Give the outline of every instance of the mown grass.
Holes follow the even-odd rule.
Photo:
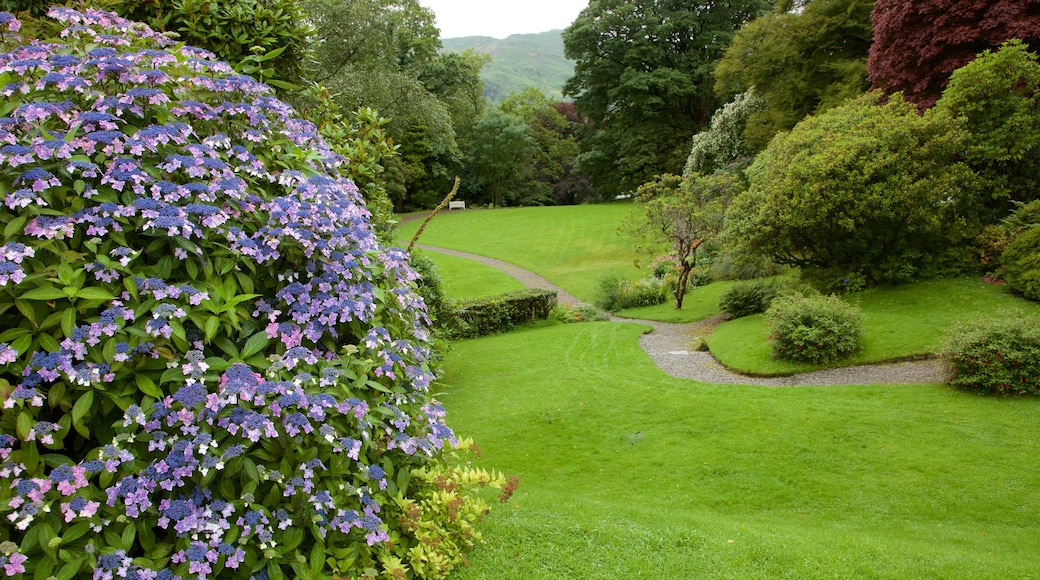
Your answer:
[[[1034,463],[1040,448],[1039,398],[999,399],[957,392],[942,385],[771,388],[708,385],[664,376],[637,345],[642,325],[587,323],[536,329],[458,343],[446,354],[443,399],[456,432],[475,438],[483,451],[481,463],[520,477],[520,488],[510,503],[494,510],[481,527],[488,543],[470,554],[471,567],[452,575],[456,579],[621,578],[1032,578],[1040,567],[1035,535],[1040,515],[1040,474]]]
[[[525,288],[521,282],[499,270],[467,258],[431,251],[422,251],[421,253],[432,260],[443,282],[443,291],[447,296],[457,299],[468,299],[494,295]]]
[[[864,315],[862,351],[845,363],[850,364],[865,364],[931,355],[936,353],[957,323],[981,316],[1000,316],[1006,310],[1020,310],[1026,316],[1040,316],[1040,305],[1009,294],[1004,286],[995,286],[970,278],[956,278],[877,288],[844,296],[845,301],[858,305]],[[712,353],[727,368],[750,374],[775,375],[818,369],[818,366],[773,360],[770,356],[769,329],[763,316],[755,315],[724,323],[716,328],[707,340]]]
[[[471,210],[440,213],[431,220],[419,239],[419,243],[478,254],[504,260],[541,275],[580,299],[590,302],[595,300],[600,280],[607,277],[640,278],[646,270],[637,270],[634,263],[640,256],[635,253],[632,238],[617,234],[616,230],[624,215],[632,209],[630,202],[594,205],[516,208],[493,210]],[[411,239],[421,222],[417,220],[401,224],[398,235],[403,244]]]

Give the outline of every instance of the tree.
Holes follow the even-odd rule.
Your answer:
[[[980,219],[987,224],[995,223],[1006,217],[1017,204],[1040,198],[1040,102],[1040,64],[1036,55],[1020,42],[1012,40],[996,51],[985,51],[971,62],[953,73],[941,97],[932,110],[935,114],[949,116],[963,121],[970,135],[964,153],[965,160],[978,172],[984,181],[981,191],[986,192],[986,196],[978,200],[981,207]]]
[[[468,155],[471,165],[468,171],[467,190],[472,199],[487,199],[494,207],[502,207],[524,196],[530,177],[525,175],[524,168],[534,150],[535,145],[527,131],[527,125],[518,117],[494,108],[485,113],[474,127],[474,138]]]
[[[764,148],[776,133],[788,130],[807,115],[822,112],[864,92],[869,86],[866,77],[866,62],[871,39],[870,17],[873,0],[815,0],[792,6],[778,6],[778,10],[752,21],[739,31],[715,70],[716,91],[727,99],[754,87],[756,95],[765,101],[765,106],[749,115],[744,138],[755,152]]]
[[[986,49],[995,49],[1008,39],[1018,39],[1035,48],[1040,45],[1040,3],[1020,0],[877,0],[872,13],[874,40],[869,52],[868,73],[874,87],[887,93],[902,92],[905,99],[924,108],[932,106],[939,97],[953,71],[965,65]]]
[[[551,99],[538,89],[529,87],[506,98],[498,105],[502,111],[517,116],[527,124],[529,134],[535,146],[532,156],[526,169],[531,178],[531,184],[535,189],[533,197],[561,202],[555,193],[560,183],[566,181],[573,167],[574,161],[578,153],[578,148],[574,135],[574,125],[557,108],[558,102]]]
[[[764,101],[755,95],[753,88],[736,97],[713,114],[709,128],[694,136],[693,143],[683,174],[687,176],[696,173],[709,175],[731,164],[750,159],[754,151],[743,137],[749,116],[764,107]]]
[[[748,170],[750,189],[735,199],[727,214],[726,235],[727,241],[755,254],[766,254],[778,263],[819,270],[826,286],[843,279],[862,279],[865,283],[894,282],[935,272],[942,267],[942,255],[962,243],[967,233],[957,224],[973,206],[973,172],[959,159],[966,137],[962,125],[948,118],[917,116],[915,106],[894,95],[883,105],[879,94],[873,93],[806,119],[788,133],[777,136]]]
[[[462,110],[446,95],[471,92],[467,68],[454,61],[443,68],[463,74],[450,82],[436,71],[440,41],[433,13],[415,0],[305,0],[304,7],[315,28],[316,79],[326,84],[343,110],[352,111],[365,107],[373,108],[390,121],[386,128],[389,137],[400,146],[399,153],[408,159],[384,174],[384,178],[399,177],[404,182],[387,184],[387,189],[395,194],[393,201],[396,209],[420,207],[440,198],[449,189],[452,177],[461,167],[461,151],[456,140],[454,117]],[[426,71],[431,89],[420,78]],[[431,88],[444,91],[438,95]]]
[[[725,211],[730,201],[744,186],[736,173],[721,173],[710,176],[691,175],[685,178],[669,174],[664,175],[639,187],[636,193],[637,209],[627,216],[621,230],[635,237],[641,251],[656,256],[665,248],[676,265],[677,272],[672,287],[676,309],[681,309],[690,276],[697,264],[697,250],[707,241],[718,235],[722,228]]]
[[[769,6],[768,0],[736,0],[728,2],[692,2],[681,0],[593,0],[564,32],[565,56],[575,61],[574,76],[565,84],[564,93],[573,97],[578,111],[590,121],[590,128],[578,136],[582,151],[577,167],[603,193],[613,195],[633,190],[659,173],[680,173],[689,152],[689,138],[705,124],[719,103],[712,89],[711,70],[738,28]]]

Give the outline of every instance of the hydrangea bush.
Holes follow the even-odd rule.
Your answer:
[[[0,401],[0,565],[7,576],[123,578],[444,577],[479,536],[471,526],[487,508],[475,491],[481,485],[501,486],[503,477],[449,462],[459,447],[439,404],[431,397],[427,316],[405,253],[378,243],[357,188],[338,172],[344,161],[264,85],[242,76],[204,51],[175,43],[145,27],[108,13],[54,8],[49,15],[66,26],[59,40],[21,40],[18,19],[0,12],[3,48],[0,62],[0,218]]]

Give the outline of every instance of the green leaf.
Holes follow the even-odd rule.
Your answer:
[[[265,331],[261,331],[254,334],[249,338],[241,352],[241,358],[245,359],[253,355],[253,354],[261,352],[270,342],[270,338],[267,336]]]
[[[56,562],[49,556],[45,557],[39,558],[33,576],[34,580],[45,580],[52,576]]]
[[[94,393],[91,389],[80,396],[74,405],[72,411],[72,420],[77,432],[85,436],[89,436],[89,432],[84,425],[81,430],[82,420],[90,412],[94,399]]]
[[[137,373],[135,376],[136,385],[141,392],[157,399],[161,399],[165,396],[152,379],[147,375],[143,373]],[[178,374],[182,371],[178,368],[171,368],[167,372],[173,371]]]
[[[32,429],[34,423],[32,417],[25,411],[21,411],[16,420],[16,433],[20,441],[25,441],[28,437],[29,434]]]
[[[24,226],[27,221],[27,216],[23,215],[10,220],[5,226],[3,233],[5,240],[5,242],[11,238],[22,233]]]
[[[62,290],[52,286],[42,286],[29,291],[21,295],[22,300],[42,300],[46,301],[59,299],[67,297],[66,293]]]
[[[15,300],[15,305],[21,314],[34,326],[38,326],[34,304],[22,299]]]
[[[216,316],[212,316],[206,319],[204,329],[206,340],[208,342],[212,341],[216,336],[220,328],[220,319]]]
[[[79,572],[85,560],[85,557],[81,557],[66,564],[61,568],[56,576],[57,580],[73,580]]]
[[[75,293],[75,297],[81,299],[113,300],[114,296],[108,291],[100,287],[85,287],[87,288],[82,288]]]
[[[76,324],[76,312],[74,308],[66,308],[61,315],[61,325],[62,331],[66,337],[71,336]]]
[[[59,352],[61,349],[60,345],[54,337],[46,333],[40,333],[38,337],[40,345],[43,349],[49,352]]]
[[[129,553],[133,547],[136,536],[136,526],[132,524],[126,526],[123,531],[121,539],[121,547]]]
[[[316,541],[310,553],[309,561],[310,565],[310,572],[316,576],[325,568],[325,550],[323,542],[320,541]]]
[[[270,580],[284,580],[284,575],[279,565],[275,561],[270,561],[267,565],[267,570]]]

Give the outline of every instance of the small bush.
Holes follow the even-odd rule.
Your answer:
[[[862,318],[859,309],[842,301],[834,295],[826,296],[818,294],[794,294],[776,298],[766,314],[767,319],[772,328],[772,356],[777,359],[818,364],[824,364],[847,358],[860,349]]]
[[[980,320],[963,324],[955,329],[940,354],[946,368],[948,382],[954,386],[980,392],[1004,395],[1020,395],[1040,392],[1040,321],[1023,317],[1021,313],[1007,313],[990,320]]]
[[[575,323],[579,322],[607,320],[608,318],[604,313],[594,306],[586,304],[582,304],[574,306],[561,304],[557,304],[550,313],[549,319],[563,323]]]
[[[1040,226],[1032,226],[1023,230],[1012,238],[1002,253],[1003,273],[1004,278],[1011,289],[1022,294],[1025,298],[1036,301],[1040,301]]]
[[[734,318],[738,318],[764,312],[769,308],[777,293],[778,288],[775,282],[764,280],[751,282],[734,285],[721,296],[719,304],[720,309]]]
[[[606,278],[600,281],[600,297],[595,304],[604,310],[613,312],[629,308],[661,304],[667,300],[671,287],[666,279],[660,279],[652,276],[637,280],[628,280],[613,278]]]

